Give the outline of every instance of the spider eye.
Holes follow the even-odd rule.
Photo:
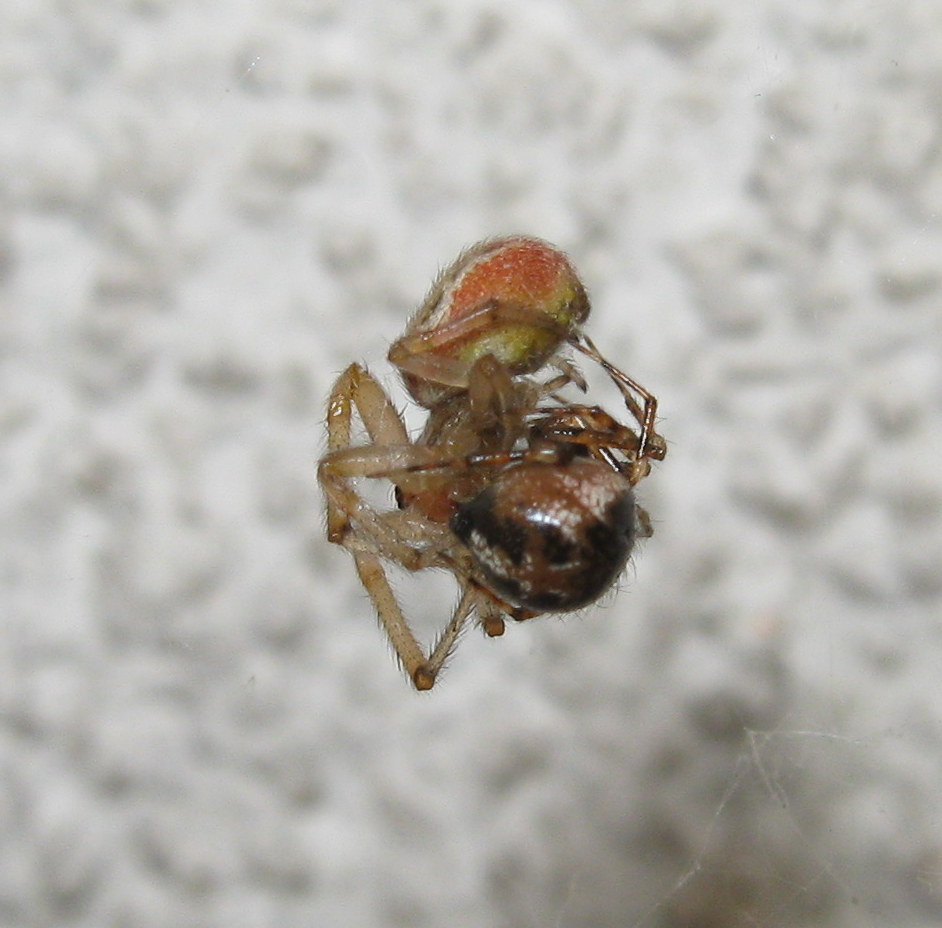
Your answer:
[[[637,531],[634,496],[626,478],[596,459],[576,458],[564,466],[549,464],[524,464],[506,469],[492,484],[457,510],[450,523],[453,531],[469,549],[490,588],[512,604],[537,611],[568,611],[586,606],[603,594],[622,571],[632,550]]]

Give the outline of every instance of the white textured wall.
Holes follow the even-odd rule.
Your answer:
[[[655,926],[661,928],[932,926],[942,924],[942,259],[942,1],[654,0],[123,2],[33,2],[0,6],[0,926],[122,928]],[[512,230],[543,235],[571,251],[595,298],[589,331],[609,355],[659,394],[670,457],[641,489],[656,526],[617,595],[581,616],[514,627],[498,642],[470,632],[433,693],[413,694],[396,669],[344,552],[326,545],[313,465],[322,448],[323,399],[336,372],[361,358],[398,389],[382,358],[437,269],[471,241]],[[419,588],[426,621],[445,619],[454,595],[440,582]]]

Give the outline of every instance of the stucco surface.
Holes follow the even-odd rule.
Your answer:
[[[37,2],[0,7],[0,925],[18,928],[569,926],[919,928],[942,924],[942,456],[942,6],[940,2],[509,2]],[[323,449],[323,401],[335,375],[352,360],[366,361],[404,407],[407,400],[383,357],[438,269],[472,241],[509,231],[539,234],[568,250],[594,300],[588,331],[608,355],[658,394],[670,455],[639,491],[656,525],[615,594],[576,617],[526,622],[494,642],[471,630],[433,692],[414,694],[398,672],[345,552],[326,544],[314,465]],[[455,601],[447,577],[396,581],[429,636]]]

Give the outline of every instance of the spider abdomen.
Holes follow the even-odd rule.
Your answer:
[[[541,612],[565,612],[588,605],[608,590],[625,567],[636,537],[636,510],[633,493],[627,478],[600,461],[587,457],[573,459],[567,464],[525,463],[507,469],[479,494],[459,507],[451,521],[452,530],[468,548],[492,590],[513,605]]]

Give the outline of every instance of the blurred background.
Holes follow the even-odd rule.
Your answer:
[[[936,926],[942,923],[942,260],[942,4],[937,0],[699,2],[363,0],[35,2],[0,7],[0,925],[16,928],[575,926],[670,928]],[[339,370],[360,359],[407,405],[385,354],[438,270],[474,240],[515,231],[543,236],[570,252],[594,299],[588,331],[610,358],[658,395],[669,456],[638,489],[655,525],[617,591],[583,614],[516,625],[495,641],[470,629],[434,691],[414,694],[397,668],[345,552],[326,543],[315,466],[324,446],[324,398]],[[451,614],[453,583],[396,578],[427,636]]]

